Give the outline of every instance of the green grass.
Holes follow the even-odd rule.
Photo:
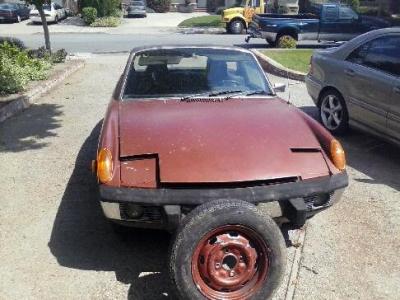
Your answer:
[[[111,16],[107,17],[97,18],[94,22],[89,25],[92,27],[116,27],[120,25],[121,23],[121,18],[119,17],[114,17]]]
[[[219,15],[210,15],[208,16],[203,16],[190,18],[183,21],[177,26],[179,27],[222,27],[224,23],[221,23],[221,16]]]
[[[299,50],[261,50],[260,52],[281,64],[282,65],[292,70],[301,71],[299,72],[307,73],[309,69],[310,60],[313,50],[309,49]]]

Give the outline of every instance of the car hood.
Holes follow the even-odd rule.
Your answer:
[[[159,181],[167,183],[206,183],[255,181],[294,177],[302,179],[329,175],[328,168],[320,149],[320,145],[313,133],[304,120],[302,114],[294,107],[281,100],[275,99],[260,99],[248,100],[233,99],[221,102],[182,102],[173,100],[165,101],[121,101],[120,106],[120,156],[126,159],[142,159],[148,155],[158,156]]]
[[[242,14],[244,10],[244,8],[242,7],[235,7],[226,9],[223,10],[224,16],[226,16],[232,14]]]
[[[34,9],[29,12],[32,14],[39,14],[38,10],[36,9]],[[43,10],[45,14],[50,14],[51,12],[51,10],[45,9]]]

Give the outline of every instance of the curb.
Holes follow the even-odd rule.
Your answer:
[[[27,108],[37,99],[55,87],[75,72],[84,66],[84,60],[78,60],[74,59],[74,63],[63,70],[59,73],[54,75],[47,80],[38,82],[38,86],[36,86],[26,91],[22,94],[13,95],[9,96],[9,100],[6,101],[9,103],[0,108],[0,123],[21,111]]]
[[[178,33],[187,34],[218,34],[225,33],[226,31],[226,29],[221,27],[178,27],[177,30]]]
[[[250,49],[256,56],[261,65],[264,70],[265,71],[274,75],[282,77],[304,82],[305,80],[306,74],[304,73],[292,70],[285,67],[255,49]]]
[[[301,230],[300,228],[300,233],[297,242],[300,246],[301,247],[296,248],[294,257],[292,265],[290,272],[288,283],[284,300],[293,300],[295,295],[299,273],[301,263],[302,259],[302,255],[304,250],[307,225],[305,225]]]

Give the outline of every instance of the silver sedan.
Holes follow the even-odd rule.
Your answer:
[[[344,133],[350,125],[369,132],[392,142],[400,144],[400,27],[372,31],[358,37],[337,48],[314,51],[311,61],[310,71],[306,78],[307,90],[319,109],[321,120],[324,126],[334,134]]]
[[[127,9],[127,16],[130,17],[146,17],[147,15],[146,9],[146,5],[144,1],[131,1]]]

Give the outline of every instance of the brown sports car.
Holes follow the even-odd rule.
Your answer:
[[[164,47],[134,48],[116,88],[105,117],[98,148],[98,155],[93,165],[98,177],[102,209],[106,217],[119,225],[167,229],[176,233],[171,248],[170,271],[179,299],[268,299],[280,284],[286,263],[284,239],[273,217],[302,227],[308,217],[330,206],[339,199],[348,182],[345,166],[345,155],[340,143],[326,130],[306,114],[278,97],[255,57],[250,51],[238,48],[188,46]],[[272,214],[261,213],[256,206],[266,202]]]

